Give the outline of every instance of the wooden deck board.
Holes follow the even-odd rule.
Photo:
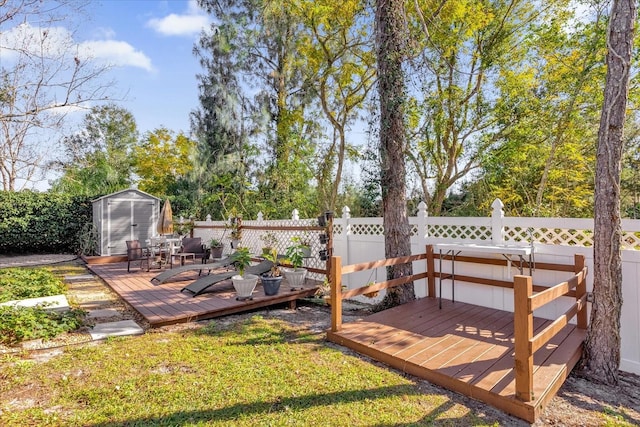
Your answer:
[[[327,333],[329,340],[353,349],[410,374],[427,379],[444,387],[477,399],[533,423],[544,407],[555,394],[579,359],[582,349],[585,331],[570,325],[534,354],[534,401],[523,402],[515,398],[513,313],[457,302],[443,301],[443,307],[440,311],[437,299],[426,298],[388,310],[376,313],[359,321],[343,324],[341,331]],[[534,329],[536,333],[549,324],[549,320],[534,317]]]
[[[87,266],[99,276],[124,300],[143,316],[152,327],[222,316],[237,313],[271,305],[294,301],[314,294],[317,289],[317,283],[308,279],[303,290],[291,291],[285,279],[282,283],[279,294],[272,296],[265,295],[260,284],[255,288],[253,300],[237,301],[235,291],[230,280],[213,285],[208,291],[196,297],[179,291],[186,286],[185,280],[174,281],[156,285],[149,280],[158,274],[159,269],[153,269],[147,272],[136,267],[127,273],[126,263],[92,264]],[[193,281],[198,278],[196,273],[193,277]]]

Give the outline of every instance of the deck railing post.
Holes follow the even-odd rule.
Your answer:
[[[428,287],[427,292],[427,296],[432,298],[436,298],[435,287],[435,268],[434,253],[434,249],[433,245],[427,245],[426,248],[427,260],[426,258],[427,278]]]
[[[342,271],[341,256],[333,256],[331,259],[331,272],[330,277],[331,293],[330,297],[331,309],[331,331],[336,332],[340,331],[342,327]]]
[[[527,402],[534,399],[533,392],[533,355],[530,349],[530,342],[533,337],[533,312],[530,308],[530,298],[533,290],[532,279],[530,276],[515,275],[514,280],[514,312],[515,368],[516,397],[521,400]]]
[[[577,327],[581,329],[587,329],[588,324],[587,311],[587,306],[586,301],[579,310],[577,314]],[[583,270],[585,265],[585,256],[580,254],[574,254],[574,272],[577,274]],[[576,300],[580,300],[587,293],[586,288],[586,277],[582,277],[584,278],[577,284],[576,291]]]

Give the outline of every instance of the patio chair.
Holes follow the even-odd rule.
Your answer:
[[[196,259],[201,259],[202,264],[206,263],[206,260],[210,253],[203,244],[201,237],[194,238],[190,238],[186,237],[182,239],[181,246],[178,252],[172,255],[176,257],[180,257],[181,261],[181,265],[184,265],[184,257],[191,257],[195,260]]]
[[[143,263],[146,262],[147,266],[147,271],[151,270],[150,269],[150,262],[152,258],[152,255],[148,248],[142,247],[139,240],[133,240],[129,241],[126,241],[127,249],[127,271],[130,272],[130,268],[131,262],[140,261],[140,267],[142,270]]]
[[[181,289],[181,292],[186,292],[191,293],[193,297],[197,296],[203,293],[211,286],[229,279],[233,276],[238,274],[238,271],[229,271],[222,273],[204,276],[203,276],[193,282],[187,286]],[[272,261],[263,261],[258,264],[245,269],[245,274],[249,274],[260,275],[270,270],[273,265]]]

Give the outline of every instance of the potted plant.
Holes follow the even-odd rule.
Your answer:
[[[251,264],[251,256],[248,248],[244,247],[236,249],[238,250],[232,254],[232,259],[239,273],[240,274],[232,276],[232,282],[237,294],[237,300],[243,300],[252,299],[252,295],[257,283],[258,276],[251,274],[245,274],[245,269]]]
[[[214,258],[222,258],[223,249],[224,247],[223,243],[219,239],[213,238],[209,241],[209,245],[211,253],[211,257]]]
[[[301,249],[303,257],[304,258],[310,258],[311,256],[311,239],[309,233],[305,233],[299,240],[300,245],[302,246]]]
[[[285,277],[291,286],[293,291],[297,288],[302,288],[306,277],[307,270],[301,266],[305,257],[304,254],[305,249],[309,246],[302,244],[300,237],[297,236],[292,238],[293,245],[286,248],[285,256],[289,261],[293,268],[283,268],[283,270]]]
[[[230,237],[231,241],[231,247],[238,250],[242,236],[242,232],[241,225],[242,220],[240,216],[235,216],[230,218],[230,223],[227,227],[231,229]]]
[[[275,233],[271,231],[269,231],[260,236],[260,240],[262,241],[264,245],[262,248],[263,255],[269,255],[272,251],[276,249],[277,237]]]
[[[272,249],[269,253],[263,253],[263,257],[267,260],[272,262],[273,264],[269,272],[265,273],[261,276],[261,281],[265,294],[270,296],[275,295],[278,293],[281,283],[283,278],[279,267],[277,253],[276,249]]]

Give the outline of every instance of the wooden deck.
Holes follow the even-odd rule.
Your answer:
[[[132,266],[131,273],[127,273],[127,262],[107,264],[89,264],[87,267],[100,277],[124,300],[143,316],[153,327],[217,317],[287,302],[294,306],[297,299],[313,295],[318,288],[314,281],[307,280],[304,289],[292,291],[284,278],[278,294],[274,296],[266,296],[260,284],[255,288],[253,300],[237,301],[235,291],[230,280],[213,285],[203,294],[195,297],[179,291],[191,281],[197,279],[197,272],[183,273],[174,281],[158,285],[151,284],[150,279],[160,273],[158,269],[147,272]]]
[[[570,325],[565,326],[559,334],[534,354],[534,401],[524,402],[515,398],[513,313],[457,302],[443,301],[443,307],[439,311],[437,298],[426,298],[374,314],[356,322],[343,324],[338,332],[328,332],[328,339],[408,373],[484,402],[533,423],[548,402],[555,394],[577,362],[581,354],[585,331]],[[548,320],[534,318],[534,328],[537,332],[549,324]]]

